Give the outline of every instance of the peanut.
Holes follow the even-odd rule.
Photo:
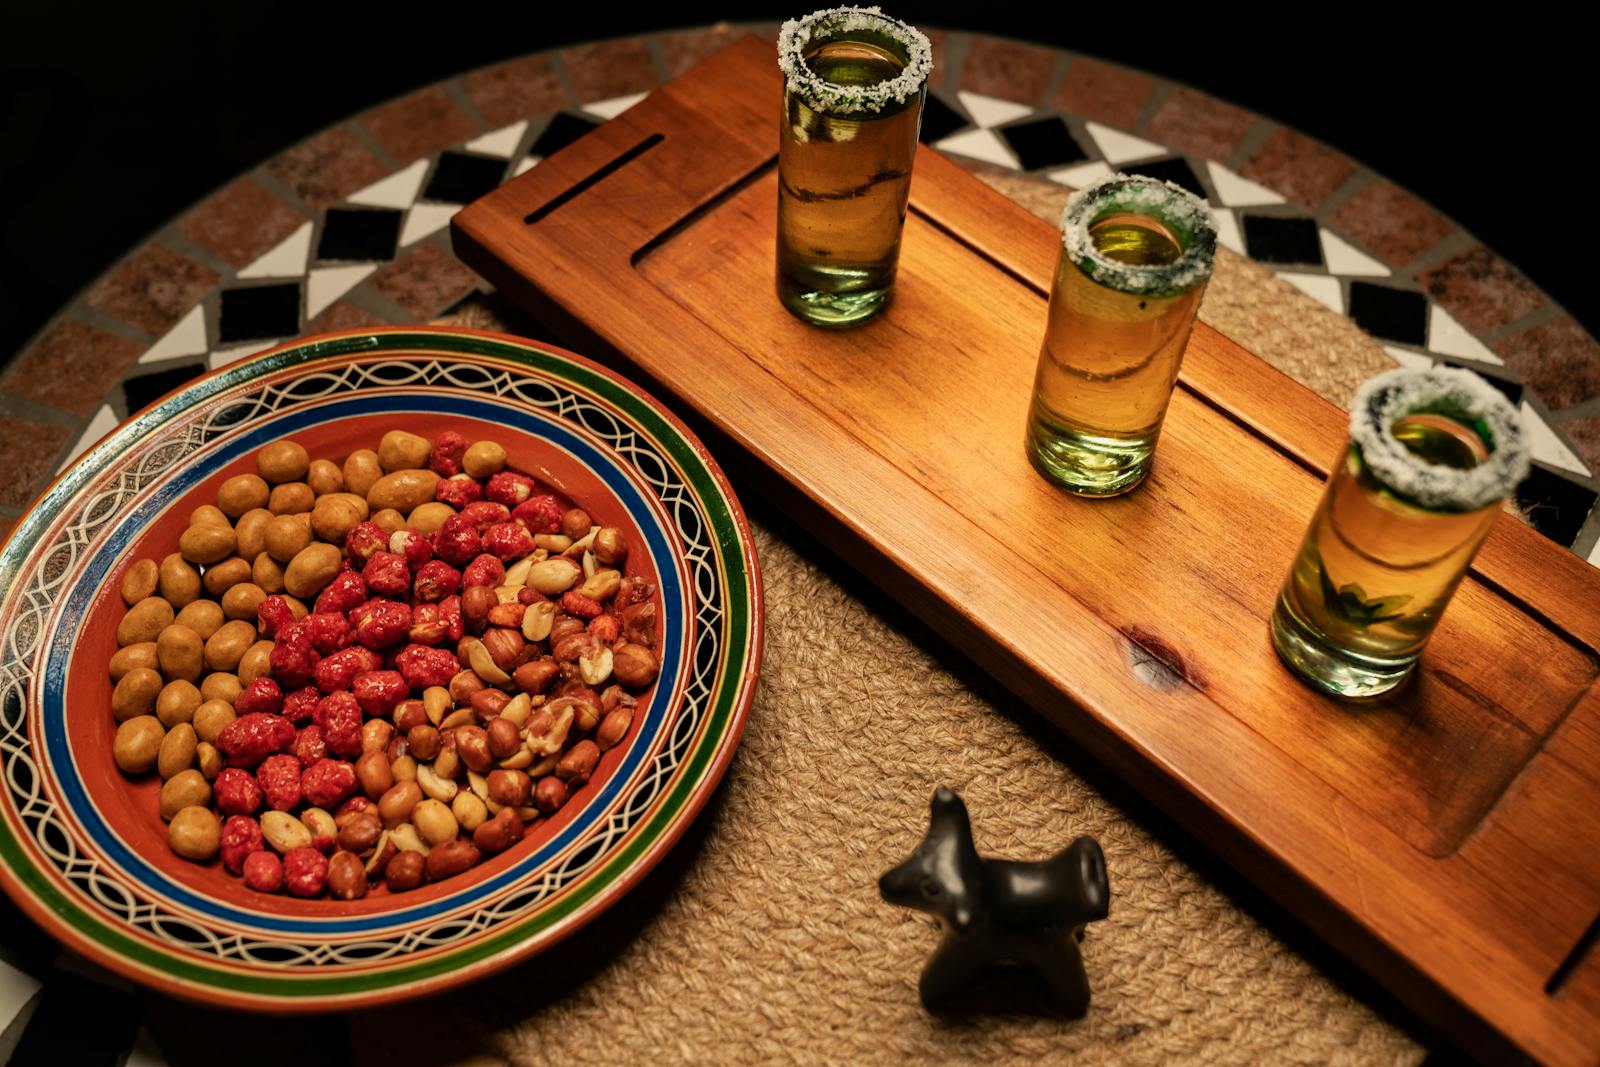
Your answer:
[[[191,806],[174,813],[168,827],[168,844],[177,855],[195,862],[209,861],[216,853],[220,844],[220,825],[216,815],[205,807]]]
[[[140,601],[155,594],[159,579],[158,565],[151,559],[138,559],[123,574],[120,584],[120,593],[126,605],[131,607]]]

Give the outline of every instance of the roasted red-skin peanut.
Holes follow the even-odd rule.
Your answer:
[[[403,734],[419,726],[427,725],[430,721],[424,703],[419,699],[407,699],[396,706],[393,713],[395,729]]]
[[[417,852],[401,852],[390,860],[384,869],[383,876],[386,886],[393,892],[403,892],[412,890],[423,884],[426,861],[423,855]]]
[[[528,803],[533,791],[533,782],[525,772],[517,770],[496,769],[487,775],[487,787],[490,799],[503,806],[519,807]]]
[[[654,652],[645,646],[625,641],[613,650],[613,673],[618,680],[625,685],[636,688],[645,686],[654,681],[659,670],[659,664]]]
[[[492,627],[483,634],[482,643],[497,667],[508,673],[515,670],[524,660],[528,653],[526,640],[518,630],[506,628]]]
[[[568,788],[566,783],[552,774],[540,779],[534,790],[533,801],[536,807],[545,814],[552,814],[564,804],[568,796]]]
[[[577,743],[558,761],[555,771],[556,776],[568,782],[570,787],[575,787],[587,781],[598,763],[600,756],[600,750],[594,741],[585,739]]]
[[[327,884],[328,860],[322,853],[311,847],[291,848],[283,857],[283,878],[285,887],[292,895],[309,898],[319,896]]]
[[[362,731],[362,755],[372,752],[381,752],[386,748],[394,734],[394,727],[392,723],[379,719],[372,719],[363,724]]]
[[[458,727],[454,733],[456,750],[463,763],[471,770],[481,773],[486,773],[493,767],[494,759],[488,745],[487,732],[481,727],[474,725]]]
[[[655,640],[655,624],[656,612],[654,603],[648,603],[632,604],[622,609],[619,617],[623,636],[630,642],[647,647],[653,647]]]
[[[499,853],[521,841],[525,827],[522,819],[515,809],[506,806],[491,819],[479,824],[472,834],[473,844],[485,854]]]
[[[341,827],[354,818],[366,812],[377,812],[376,803],[365,796],[357,795],[347,800],[337,808],[334,814],[336,827]]]
[[[572,508],[563,513],[559,531],[562,534],[575,541],[586,536],[592,527],[592,520],[587,512],[579,508]]]
[[[607,614],[598,616],[589,622],[588,633],[603,644],[609,645],[615,643],[621,635],[621,623],[617,616]]]
[[[364,897],[367,891],[367,875],[364,862],[353,851],[338,851],[329,859],[326,877],[327,886],[334,899],[351,900]]]
[[[488,622],[492,627],[520,628],[527,608],[519,602],[514,601],[505,604],[498,603],[489,611]]]
[[[231,873],[237,875],[243,872],[245,862],[250,854],[265,847],[264,839],[258,822],[248,815],[232,815],[223,822],[220,839],[220,855],[225,868]]]
[[[596,534],[590,549],[599,563],[609,566],[619,563],[627,556],[628,544],[626,536],[621,529],[614,527],[603,527]]]
[[[613,598],[613,604],[618,607],[624,607],[648,601],[654,594],[654,586],[642,578],[635,576],[629,576],[622,579],[617,592]]]
[[[252,852],[245,859],[242,865],[242,872],[246,886],[255,891],[265,893],[275,893],[282,890],[284,882],[282,863],[275,853],[263,849]]]
[[[496,717],[485,725],[490,752],[497,759],[507,759],[522,748],[521,732],[517,725],[509,720]]]
[[[560,602],[563,610],[571,615],[584,620],[589,620],[601,615],[604,609],[598,601],[576,590],[569,590],[562,595]]]
[[[433,760],[440,752],[442,745],[442,738],[437,728],[427,723],[410,728],[407,734],[408,749],[415,759],[425,762]]]
[[[631,708],[619,706],[607,714],[598,727],[595,737],[596,744],[602,751],[606,751],[620,743],[626,735],[631,724],[633,712]]]
[[[412,810],[425,796],[415,781],[396,782],[378,801],[378,809],[386,829],[392,829],[409,820]]]
[[[468,584],[461,593],[462,614],[466,629],[473,633],[481,633],[489,624],[489,614],[498,604],[498,599],[492,587],[486,584]]]
[[[425,861],[425,867],[430,880],[437,881],[459,874],[476,865],[481,859],[481,852],[475,845],[464,839],[458,838],[433,847],[429,852]]]
[[[494,689],[484,689],[474,693],[469,701],[470,706],[477,712],[480,717],[487,719],[498,715],[511,698],[507,693]]]
[[[513,672],[512,680],[519,690],[530,695],[538,695],[547,690],[559,673],[559,665],[552,659],[546,658],[523,663]]]
[[[452,702],[457,705],[468,704],[473,694],[488,687],[470,668],[454,674],[447,685]]]
[[[379,799],[395,784],[390,762],[386,752],[379,750],[364,752],[355,765],[356,776],[363,792],[372,799]]]

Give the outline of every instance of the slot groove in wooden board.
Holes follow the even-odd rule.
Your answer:
[[[1543,991],[1600,911],[1600,866],[1572,835],[1592,831],[1600,805],[1599,582],[1528,530],[1500,521],[1430,648],[1419,686],[1399,701],[1355,714],[1295,685],[1271,656],[1264,617],[1345,436],[1345,416],[1201,323],[1196,326],[1150,484],[1123,501],[1065,502],[1021,460],[1021,431],[1059,235],[935,154],[920,153],[912,185],[902,287],[888,318],[843,340],[799,327],[772,298],[772,167],[778,82],[768,46],[737,44],[554,158],[566,169],[538,167],[461,213],[453,226],[459,254],[511,295],[557,315],[599,350],[614,351],[691,411],[788,510],[816,517],[828,543],[1071,735],[1084,750],[1138,787],[1420,1010],[1485,1051],[1505,1040],[1552,1063],[1590,1063],[1600,1042],[1600,969],[1581,962],[1558,997]],[[537,228],[522,227],[513,205],[539,202],[655,130],[669,138]],[[937,380],[889,357],[906,345],[941,362]],[[975,402],[953,407],[932,393],[977,389]],[[926,318],[938,336],[915,334]]]
[[[569,187],[547,202],[524,217],[524,224],[535,225],[556,211],[660,143],[664,138],[662,134],[656,133],[649,136],[599,168],[583,179]]]

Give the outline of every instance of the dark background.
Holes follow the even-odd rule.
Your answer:
[[[802,5],[680,3],[636,8],[597,4],[310,4],[187,0],[114,6],[7,0],[0,40],[0,198],[6,211],[0,256],[0,359],[6,360],[67,301],[146,235],[220,185],[288,145],[332,123],[414,88],[481,65],[564,43],[716,21],[774,20],[802,13]],[[1291,5],[1252,12],[1135,3],[1027,5],[894,3],[889,11],[914,23],[995,33],[1069,48],[1183,81],[1328,142],[1427,200],[1518,266],[1595,332],[1585,211],[1548,211],[1588,199],[1584,185],[1559,192],[1562,170],[1582,183],[1597,94],[1587,81],[1593,62],[1575,30],[1507,14],[1473,27],[1382,8]]]

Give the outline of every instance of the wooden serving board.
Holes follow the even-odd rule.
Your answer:
[[[1600,961],[1592,949],[1600,901],[1600,573],[1508,517],[1499,522],[1433,640],[1415,682],[1384,704],[1346,706],[1311,692],[1277,662],[1266,618],[1346,433],[1343,413],[1203,324],[1196,325],[1149,480],[1127,497],[1088,502],[1055,490],[1029,468],[1021,443],[1058,241],[1056,231],[926,148],[917,155],[896,299],[884,318],[847,334],[809,328],[785,313],[774,295],[777,121],[781,84],[772,47],[752,37],[732,46],[454,218],[458,255],[588,353],[618,358],[714,431],[728,460],[862,570],[1463,1045],[1491,1058],[1515,1050],[1554,1064],[1600,1063]]]

